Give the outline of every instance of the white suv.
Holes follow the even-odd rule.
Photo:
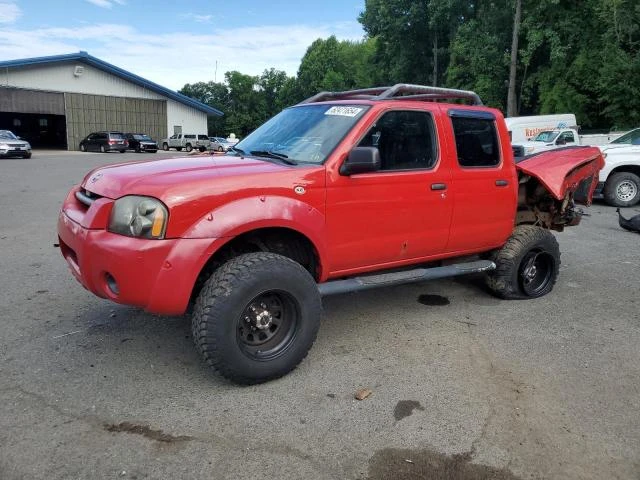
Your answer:
[[[0,157],[14,157],[31,158],[32,155],[31,146],[27,141],[23,140],[8,130],[0,130]]]
[[[177,151],[181,151],[184,148],[187,152],[191,152],[193,149],[197,149],[202,152],[203,152],[209,148],[211,143],[209,138],[207,135],[199,134],[175,134],[167,139],[163,139],[161,142],[162,149],[166,151],[174,147]]]

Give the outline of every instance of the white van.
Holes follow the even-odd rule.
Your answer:
[[[574,114],[556,114],[552,115],[525,116],[519,117],[507,117],[505,120],[511,139],[511,144],[523,144],[541,132],[562,129],[573,129],[578,130],[576,118]]]

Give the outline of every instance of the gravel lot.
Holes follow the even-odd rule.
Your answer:
[[[162,318],[93,297],[73,279],[55,244],[57,211],[68,189],[92,167],[127,159],[158,158],[178,155],[92,154],[36,151],[32,160],[0,160],[0,479],[180,479],[478,479],[640,479],[640,236],[620,230],[614,209],[597,202],[581,225],[558,235],[563,253],[560,279],[553,293],[536,301],[500,301],[486,294],[478,279],[445,280],[326,298],[325,313],[318,340],[303,365],[283,379],[255,387],[236,387],[211,374],[200,362],[191,343],[188,317]],[[373,394],[362,402],[353,399],[357,388],[371,388]],[[640,207],[624,213],[640,213]]]

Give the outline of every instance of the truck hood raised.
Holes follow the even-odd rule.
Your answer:
[[[568,147],[544,152],[528,157],[516,164],[516,169],[539,180],[544,187],[559,201],[563,200],[568,192],[575,192],[585,180],[589,181],[588,189],[585,193],[586,201],[579,202],[589,206],[598,181],[598,173],[604,166],[604,159],[599,147]]]

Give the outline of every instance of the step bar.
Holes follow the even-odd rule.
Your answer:
[[[428,268],[421,268],[405,271],[357,277],[341,280],[330,281],[318,284],[318,289],[321,296],[325,296],[350,292],[361,291],[381,287],[391,286],[457,276],[490,271],[496,268],[495,262],[486,260],[478,260],[478,261]]]

